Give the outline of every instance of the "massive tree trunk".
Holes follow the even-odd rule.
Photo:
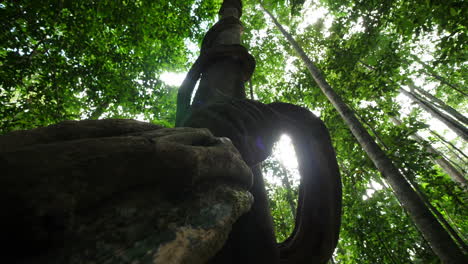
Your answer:
[[[429,113],[435,118],[439,120],[449,127],[452,131],[459,135],[460,137],[466,141],[468,141],[468,129],[462,124],[461,124],[449,116],[441,112],[423,99],[419,96],[413,93],[402,88],[398,90],[410,98],[410,99],[416,103],[422,108]]]
[[[285,103],[264,104],[253,100],[247,100],[244,83],[249,80],[254,70],[255,60],[240,43],[242,26],[239,20],[242,14],[242,5],[240,0],[225,0],[220,11],[220,20],[208,31],[203,40],[200,55],[192,67],[179,90],[176,122],[176,126],[184,126],[208,128],[216,136],[228,137],[239,150],[247,164],[251,166],[254,176],[254,182],[250,191],[254,197],[254,203],[250,211],[234,225],[226,245],[210,262],[227,264],[242,263],[246,264],[255,263],[292,263],[296,264],[317,263],[325,263],[331,256],[337,243],[341,217],[341,182],[335,155],[328,132],[324,124],[307,109]],[[274,143],[282,133],[287,133],[292,137],[299,163],[301,179],[294,233],[282,244],[276,244],[264,183],[259,164],[268,157]],[[194,87],[199,78],[200,84],[190,104]]]
[[[184,81],[179,89],[177,105],[176,126],[193,126],[208,127],[215,135],[228,137],[236,143],[235,137],[227,136],[222,125],[206,124],[202,125],[187,120],[192,120],[192,113],[212,105],[229,105],[232,99],[242,100],[246,99],[244,82],[249,79],[255,65],[247,51],[240,46],[242,27],[239,20],[242,14],[241,3],[235,0],[225,0],[219,12],[219,21],[206,34],[203,41],[199,57],[191,68]],[[224,247],[208,262],[213,264],[230,263],[254,263],[262,260],[266,263],[278,263],[279,255],[277,254],[273,230],[268,229],[272,226],[272,218],[265,204],[268,204],[268,197],[263,187],[263,179],[259,164],[251,167],[254,177],[254,183],[250,191],[254,197],[254,203],[249,212],[239,219],[230,231],[230,235]],[[237,120],[241,121],[242,117],[224,113],[224,109],[217,112],[208,110],[200,119],[208,119],[210,114],[219,115],[219,118]],[[198,88],[194,95],[194,87],[199,78],[200,80]],[[193,95],[193,103],[189,102]]]
[[[424,145],[425,145],[425,147],[428,152],[440,156],[432,159],[436,164],[437,164],[450,176],[452,180],[458,183],[466,190],[467,186],[467,182],[462,173],[455,168],[449,161],[442,157],[438,151],[434,148],[426,143],[424,139],[418,135],[414,133],[411,137],[411,138]],[[390,118],[394,124],[398,126],[402,125],[402,122],[396,117],[390,117]]]
[[[320,71],[294,39],[282,26],[272,14],[261,5],[263,9],[270,17],[277,27],[301,58],[311,74],[313,78],[325,95],[337,110],[356,138],[385,179],[389,182],[398,198],[413,220],[420,231],[430,244],[434,251],[444,263],[466,263],[467,258],[445,230],[431,213],[417,194],[411,187],[405,178],[393,164],[357,119],[353,112],[334,91],[327,82]]]
[[[14,132],[0,137],[0,200],[4,209],[0,212],[2,255],[2,260],[8,263],[60,264],[65,263],[128,263],[203,264],[210,260],[223,247],[235,220],[248,211],[253,202],[252,196],[247,190],[252,184],[252,171],[229,140],[217,138],[206,128],[163,128],[156,125],[130,120],[88,120],[73,122],[64,122],[44,128]],[[221,70],[213,68],[204,75],[214,75],[216,79],[231,78],[222,88],[233,87],[244,72],[236,59],[220,61],[217,66],[226,65]],[[259,223],[250,225],[253,231],[266,224],[259,218]],[[231,74],[223,74],[227,67],[235,68]],[[224,41],[228,40],[236,33],[225,36]],[[235,25],[231,31],[239,30]],[[233,9],[225,8],[226,13]]]
[[[203,40],[201,54],[187,76],[178,94],[177,125],[187,127],[165,128],[132,120],[92,120],[60,123],[49,127],[13,133],[0,137],[1,201],[5,203],[0,215],[6,235],[0,238],[7,250],[5,260],[10,263],[93,263],[234,264],[274,263],[295,264],[325,263],[331,256],[337,244],[341,217],[341,182],[335,155],[328,132],[324,124],[307,109],[285,103],[264,104],[246,99],[244,84],[254,72],[255,60],[240,43],[242,5],[239,0],[225,0],[220,11],[221,20],[212,27]],[[260,164],[270,153],[274,143],[282,133],[290,133],[297,154],[301,178],[294,232],[284,243],[276,244]],[[191,105],[190,100],[196,81],[201,77],[200,85]]]

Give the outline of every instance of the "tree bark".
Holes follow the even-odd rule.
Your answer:
[[[412,134],[411,138],[424,145],[426,150],[430,153],[439,156],[438,158],[431,158],[434,162],[440,166],[450,177],[454,181],[458,183],[466,190],[467,182],[462,173],[455,168],[449,161],[442,157],[442,155],[434,148],[425,142],[423,138],[416,134]],[[391,121],[396,125],[401,127],[402,123],[397,117],[390,117]]]
[[[250,191],[254,197],[254,203],[250,211],[235,224],[224,247],[209,263],[233,263],[271,263],[325,263],[331,256],[338,242],[341,219],[341,181],[335,154],[328,131],[323,122],[307,109],[290,104],[277,102],[268,104],[246,99],[245,82],[249,80],[254,70],[255,60],[240,43],[242,25],[239,20],[242,12],[241,0],[224,0],[220,13],[221,18],[205,35],[197,62],[193,65],[187,80],[182,86],[178,98],[178,103],[182,103],[177,112],[177,126],[200,127],[208,128],[214,135],[229,138],[242,154],[247,164],[251,166],[254,176],[254,182]],[[259,164],[269,156],[273,145],[283,132],[291,135],[298,160],[301,178],[294,230],[284,242],[277,244],[275,239],[268,199]],[[200,84],[191,105],[189,100],[196,80],[201,77]],[[247,239],[244,234],[250,234]]]
[[[185,125],[183,115],[198,110],[215,103],[227,103],[233,99],[246,99],[244,69],[238,58],[242,55],[235,52],[228,56],[208,61],[204,66],[201,62],[209,53],[218,48],[227,48],[235,46],[240,46],[241,36],[243,29],[239,20],[242,14],[241,1],[237,0],[224,0],[219,13],[219,20],[204,37],[199,58],[190,71],[179,90],[179,97],[184,100],[183,105],[179,99],[177,103],[178,110],[176,126]],[[254,202],[250,210],[237,221],[230,232],[228,240],[220,251],[208,263],[218,264],[225,263],[234,263],[240,260],[244,263],[252,263],[261,258],[267,263],[278,263],[279,258],[273,230],[269,230],[273,222],[269,209],[262,205],[268,204],[268,199],[264,185],[260,165],[251,166],[254,177],[254,183],[250,191],[254,198]],[[193,87],[198,78],[200,78],[199,86],[193,98],[192,105],[189,101],[192,95]],[[238,118],[231,116],[222,116],[222,118]],[[229,24],[225,21],[235,21]]]
[[[101,103],[97,105],[96,109],[89,115],[89,119],[99,119],[102,115],[106,109],[109,105],[110,103],[107,101],[103,102],[101,102]]]
[[[460,122],[466,125],[468,125],[468,118],[467,118],[456,110],[438,98],[434,96],[428,92],[419,87],[417,87],[411,80],[409,83],[410,90],[415,90],[422,94],[422,95],[426,97],[434,104],[438,107],[444,110],[455,118]]]
[[[467,142],[468,140],[468,129],[457,121],[436,109],[419,96],[413,93],[402,88],[398,90],[410,98],[410,99],[416,103],[422,108],[429,113],[435,118],[442,122],[454,132]]]
[[[447,148],[453,153],[461,160],[466,159],[468,159],[468,157],[461,149],[457,148],[454,144],[447,140],[441,135],[435,131],[431,130],[429,130],[430,133],[435,136],[446,145]]]
[[[426,204],[431,212],[432,212],[439,221],[446,229],[464,252],[464,253],[468,253],[468,249],[467,245],[457,232],[455,230],[452,226],[439,211],[439,210],[432,205],[427,197],[423,191],[415,181],[409,177],[408,178],[410,183],[421,198]]]
[[[467,259],[460,249],[445,230],[431,213],[417,194],[411,187],[404,177],[380,148],[358,120],[352,111],[328,84],[320,71],[294,39],[282,26],[270,12],[261,4],[262,9],[264,10],[301,58],[317,84],[325,95],[337,110],[356,138],[385,179],[389,182],[403,206],[409,213],[416,225],[423,235],[429,242],[434,251],[444,263],[466,263]]]
[[[451,83],[443,77],[439,75],[433,70],[431,66],[421,60],[418,56],[411,54],[410,53],[410,57],[413,58],[413,59],[424,67],[424,72],[429,75],[440,81],[440,83],[444,84],[448,86],[465,96],[468,96],[468,95],[462,88],[457,86],[457,85]]]
[[[287,168],[282,164],[280,164],[280,165],[282,171],[282,175],[281,180],[284,188],[285,186],[286,190],[287,201],[291,209],[291,212],[294,219],[295,219],[295,210],[296,206],[294,200],[292,191],[292,187],[289,181],[288,172]]]
[[[462,124],[450,117],[436,109],[434,105],[424,99],[419,95],[410,91],[400,88],[399,91],[407,96],[435,118],[439,120],[445,124],[453,131],[459,135],[464,139],[467,140],[466,138],[468,135],[468,129]],[[449,106],[448,106],[440,100],[435,97],[424,91],[422,93],[428,94],[428,98],[430,96],[435,99],[435,101],[439,100],[441,106],[437,106],[443,109],[450,113],[450,112],[454,113],[454,116],[458,116],[456,118],[462,122],[467,119],[465,117]],[[411,90],[418,89],[411,80],[407,83]],[[373,67],[362,62],[359,62],[367,68],[371,70],[375,70]],[[393,80],[389,81],[396,84]],[[423,89],[419,89],[421,91]]]
[[[432,205],[427,197],[423,191],[422,191],[417,182],[414,181],[413,176],[409,175],[406,175],[406,178],[410,184],[418,194],[432,213],[433,213],[438,220],[445,228],[455,240],[462,249],[466,252],[468,252],[468,248],[466,244],[456,231],[452,227],[438,210]],[[389,117],[396,125],[400,126],[403,123],[396,117]],[[425,140],[416,134],[411,137],[420,142],[425,143]],[[376,138],[380,140],[378,133],[368,124],[368,126],[373,132]],[[382,141],[381,143],[385,149],[388,150],[388,148]],[[434,152],[429,152],[439,154],[436,150],[429,146],[430,149],[434,150]],[[452,164],[442,157],[450,166]],[[466,187],[466,184],[461,186]],[[404,172],[401,173],[404,174]]]

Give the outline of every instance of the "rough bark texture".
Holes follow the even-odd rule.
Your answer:
[[[323,122],[306,109],[286,103],[273,103],[268,105],[249,100],[233,100],[229,102],[220,102],[193,112],[186,124],[190,126],[208,127],[216,135],[222,135],[231,138],[234,144],[248,164],[253,165],[254,183],[251,192],[255,199],[252,209],[235,224],[225,247],[211,263],[295,263],[326,263],[332,254],[338,240],[341,211],[341,189],[339,172],[328,132]],[[286,133],[292,137],[298,161],[301,180],[299,191],[298,207],[296,211],[295,228],[290,237],[281,244],[276,245],[262,176],[256,164],[268,156],[274,143],[282,133]],[[249,233],[249,240],[244,236]]]
[[[430,244],[434,251],[444,263],[466,263],[467,258],[462,252],[444,229],[431,213],[420,198],[390,160],[375,142],[356,117],[352,111],[334,91],[327,82],[320,71],[294,39],[282,26],[271,13],[262,6],[263,10],[268,14],[275,24],[302,59],[314,79],[320,88],[337,110],[356,138],[385,179],[389,182],[398,198],[413,220],[420,231]]]
[[[255,60],[240,43],[242,25],[239,19],[242,13],[240,0],[225,0],[220,11],[220,19],[208,32],[203,40],[200,55],[191,69],[179,91],[176,126],[207,127],[214,135],[230,138],[246,162],[253,169],[254,181],[250,191],[254,197],[254,203],[251,210],[236,222],[226,244],[209,263],[218,264],[290,263],[295,264],[326,263],[331,256],[337,244],[341,218],[341,182],[335,155],[328,132],[323,122],[307,109],[284,103],[265,104],[251,100],[247,100],[244,83],[250,79],[255,66]],[[276,245],[268,200],[259,164],[268,157],[274,143],[282,133],[287,133],[292,137],[299,163],[301,179],[294,233],[284,242]],[[200,84],[191,105],[190,101],[195,83],[200,78]]]
[[[215,137],[206,129],[182,128],[169,129],[146,123],[130,120],[89,120],[85,121],[68,121],[44,128],[14,132],[0,137],[0,199],[3,207],[0,214],[2,233],[2,260],[12,263],[206,263],[223,245],[235,220],[249,209],[253,198],[246,190],[252,185],[252,173],[229,140]]]
[[[6,260],[21,263],[205,263],[228,264],[287,263],[296,264],[325,263],[331,256],[338,240],[341,211],[341,182],[333,148],[326,126],[307,109],[284,103],[265,104],[246,99],[244,83],[250,78],[255,67],[255,60],[240,43],[242,6],[240,0],[225,0],[220,11],[221,20],[212,27],[204,39],[200,56],[190,71],[178,95],[177,125],[186,124],[200,129],[179,127],[174,129],[167,129],[135,121],[123,120],[110,120],[67,122],[46,128],[13,133],[0,138],[0,166],[7,172],[0,177],[1,201],[6,201],[0,219],[4,220],[5,240],[8,244]],[[259,164],[270,154],[273,144],[282,133],[290,133],[298,157],[301,181],[294,231],[290,238],[280,245],[276,244],[265,188]],[[196,81],[201,77],[200,86],[190,106],[190,100]],[[212,133],[221,137],[228,136],[231,140],[213,137]]]

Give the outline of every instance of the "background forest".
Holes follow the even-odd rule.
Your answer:
[[[468,219],[466,173],[468,166],[467,148],[468,132],[467,45],[468,3],[461,0],[413,0],[403,1],[381,0],[271,0],[263,2],[321,70],[328,83],[341,97],[380,146],[462,251],[467,252]],[[214,22],[221,0],[114,1],[17,1],[9,0],[0,3],[0,133],[49,125],[64,120],[111,118],[132,118],[170,126],[174,124],[177,89],[184,75],[197,56],[202,36]],[[343,214],[340,240],[333,259],[334,263],[441,263],[409,217],[392,190],[363,150],[337,112],[321,91],[294,50],[255,0],[244,1],[244,44],[257,60],[257,67],[249,87],[254,98],[265,103],[283,101],[307,107],[322,118],[330,131],[336,152],[343,182]],[[278,241],[283,241],[292,230],[297,196],[298,173],[289,141],[285,138],[278,143],[276,154],[264,164]]]

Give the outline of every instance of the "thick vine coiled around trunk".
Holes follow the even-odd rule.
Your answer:
[[[235,225],[225,246],[210,263],[325,263],[330,257],[337,244],[341,217],[341,182],[335,155],[328,132],[323,122],[307,109],[287,103],[273,103],[267,105],[256,101],[244,99],[231,99],[233,100],[215,103],[193,111],[183,123],[184,126],[208,128],[214,135],[230,138],[254,173],[254,185],[251,191],[256,201],[249,213],[241,217]],[[262,177],[257,165],[268,157],[274,143],[282,133],[290,134],[298,157],[301,180],[295,227],[292,235],[281,244],[275,244],[269,209]]]

